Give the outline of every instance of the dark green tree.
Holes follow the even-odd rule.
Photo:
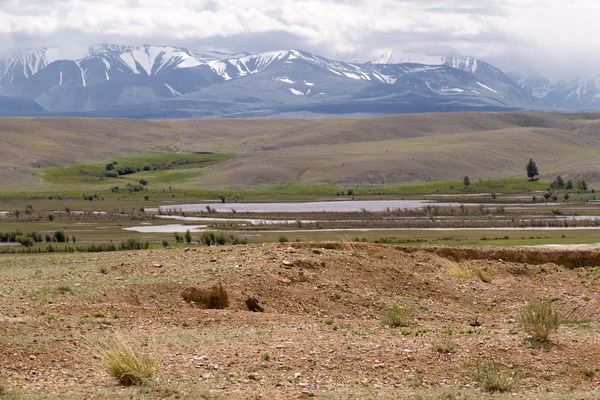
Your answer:
[[[469,187],[471,183],[469,177],[467,176],[466,175],[463,179],[463,183],[466,189],[467,188]]]
[[[566,183],[566,190],[573,190],[574,186],[573,182],[570,180],[569,179]]]
[[[526,167],[527,175],[529,179],[533,181],[534,177],[540,174],[537,166],[534,160],[530,158],[529,162]]]

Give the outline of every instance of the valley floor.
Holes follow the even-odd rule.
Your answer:
[[[7,398],[58,399],[143,399],[166,398],[203,399],[295,399],[312,397],[326,399],[424,399],[517,398],[596,399],[600,382],[595,368],[600,367],[598,269],[585,266],[600,253],[571,251],[569,261],[581,260],[579,268],[568,269],[554,250],[524,249],[495,249],[524,256],[528,263],[475,248],[442,252],[427,248],[409,248],[357,243],[312,242],[306,243],[211,247],[89,254],[1,255],[0,264],[0,386]],[[123,388],[108,373],[96,351],[98,347],[113,340],[122,341],[160,361],[162,367],[156,383],[148,386]],[[565,321],[547,344],[532,342],[517,322],[520,309],[528,300],[548,299],[561,311]],[[181,292],[185,287],[210,285],[220,282],[230,295],[227,310],[200,310],[182,301]],[[521,379],[508,393],[489,395],[475,376],[477,365],[492,360],[500,365],[502,373],[519,370]],[[379,315],[395,303],[413,311],[402,328],[383,326]],[[247,312],[244,302],[248,295],[259,298],[265,313]],[[442,352],[451,342],[452,352]]]

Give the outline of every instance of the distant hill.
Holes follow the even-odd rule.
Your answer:
[[[460,180],[467,174],[471,179],[526,178],[525,165],[529,158],[534,158],[544,179],[553,180],[559,173],[566,179],[585,179],[590,182],[600,181],[600,165],[597,160],[597,150],[600,146],[600,114],[538,113],[432,113],[361,118],[287,119],[276,118],[262,119],[193,119],[151,120],[76,118],[0,118],[0,137],[4,143],[0,151],[0,186],[17,190],[31,190],[50,189],[41,176],[44,167],[111,161],[113,157],[149,153],[180,152],[200,152],[235,153],[234,158],[204,170],[201,174],[191,172],[185,181],[163,182],[164,187],[200,188],[215,187],[239,188],[285,184],[316,184],[371,185],[436,180]],[[114,182],[108,181],[99,185],[107,190]],[[64,184],[59,190],[69,190],[69,184]]]

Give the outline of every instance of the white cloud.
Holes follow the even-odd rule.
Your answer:
[[[507,69],[514,67],[526,68],[557,76],[600,72],[599,42],[600,25],[595,22],[600,10],[600,4],[593,0],[461,0],[369,0],[279,0],[34,0],[1,0],[0,5],[0,39],[6,53],[9,49],[82,42],[116,41],[132,43],[186,44],[200,50],[259,51],[287,47],[299,48],[342,59],[366,59],[393,48],[402,48],[447,55],[476,55]]]

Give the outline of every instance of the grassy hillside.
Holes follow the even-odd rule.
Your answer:
[[[119,157],[138,157],[142,155],[205,152],[236,154],[233,158],[205,168],[202,174],[180,171],[171,183],[168,178],[157,177],[164,184],[182,185],[190,189],[207,187],[238,189],[261,185],[299,184],[303,185],[330,184],[371,186],[404,184],[409,182],[456,181],[468,174],[472,180],[523,178],[525,162],[533,156],[546,180],[560,174],[567,177],[593,181],[600,178],[600,166],[596,161],[600,144],[600,114],[496,113],[454,113],[389,116],[359,119],[266,119],[232,120],[216,119],[153,121],[97,119],[0,118],[0,137],[3,143],[0,153],[0,183],[5,191],[51,190],[58,182],[45,168],[84,164],[105,164]]]

